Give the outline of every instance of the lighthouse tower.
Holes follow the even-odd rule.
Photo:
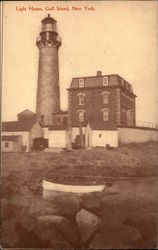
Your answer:
[[[41,21],[42,25],[42,30],[39,37],[37,39],[36,44],[39,49],[39,57],[38,80],[38,87],[37,92],[36,109],[37,119],[42,125],[49,126],[53,124],[53,114],[60,112],[60,100],[59,81],[59,77],[58,54],[58,50],[61,45],[61,39],[58,35],[56,27],[56,20],[54,19],[48,14],[48,17],[47,17]]]

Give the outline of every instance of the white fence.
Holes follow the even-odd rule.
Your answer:
[[[158,123],[154,123],[149,121],[143,121],[137,120],[136,122],[136,126],[139,127],[155,128],[158,129]]]

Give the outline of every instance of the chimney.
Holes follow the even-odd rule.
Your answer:
[[[102,71],[97,71],[97,76],[101,76],[102,75]]]

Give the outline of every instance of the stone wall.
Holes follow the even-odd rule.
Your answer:
[[[124,144],[124,143],[137,142],[135,143],[141,142],[154,141],[158,141],[158,130],[154,129],[137,127],[132,128],[124,127],[118,127],[118,137],[119,143]]]

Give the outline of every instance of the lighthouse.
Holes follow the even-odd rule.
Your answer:
[[[56,20],[54,19],[49,15],[41,21],[42,25],[42,30],[39,36],[36,41],[36,45],[38,46],[39,50],[39,56],[38,79],[37,95],[36,104],[36,110],[37,120],[42,124],[40,125],[49,126],[53,125],[53,115],[60,112],[60,100],[59,77],[58,53],[58,50],[61,45],[61,38],[58,36],[56,24],[57,24]]]

